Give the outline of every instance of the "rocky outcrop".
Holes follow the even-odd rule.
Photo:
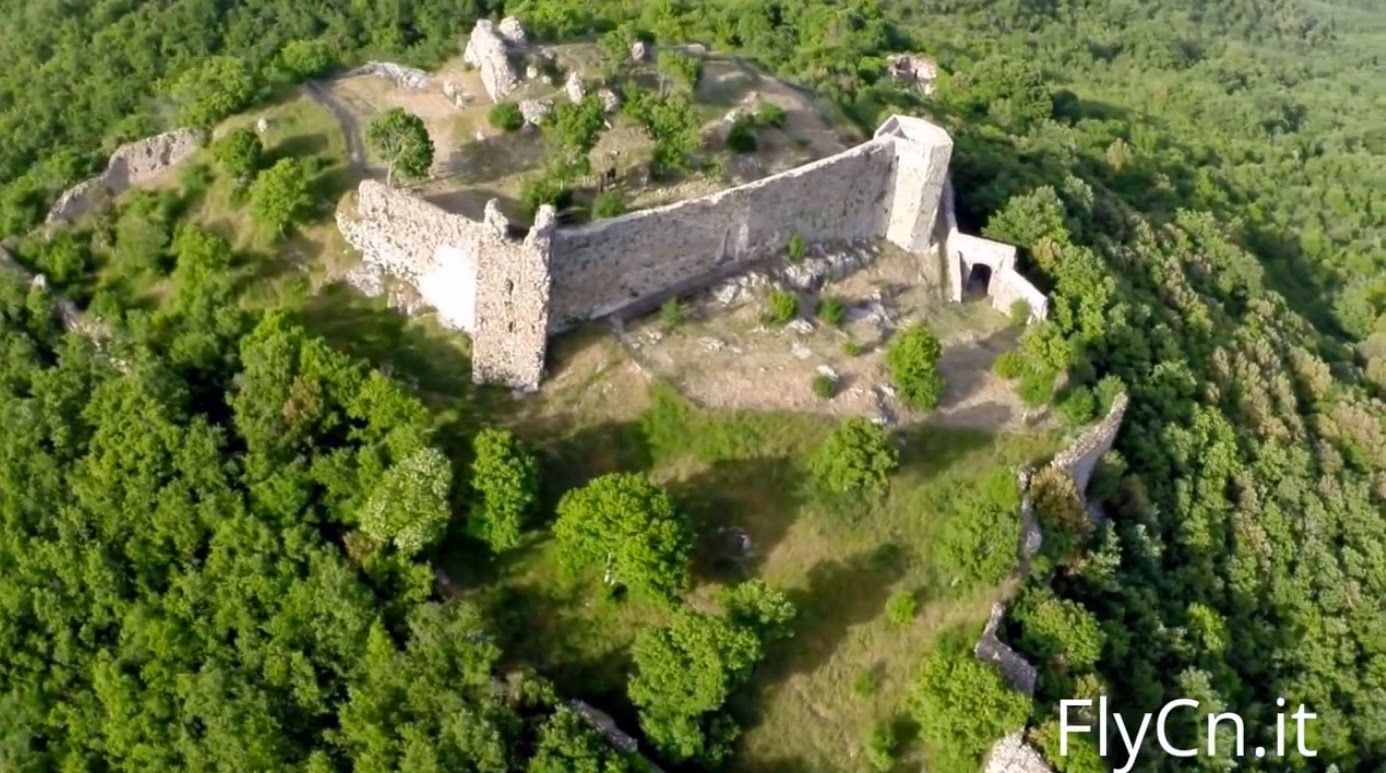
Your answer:
[[[372,61],[353,69],[345,74],[349,76],[371,76],[383,78],[390,81],[399,88],[414,90],[423,90],[432,86],[432,77],[427,73],[418,69],[390,62]]]
[[[500,101],[516,89],[522,81],[525,73],[523,59],[527,40],[520,22],[509,16],[498,25],[490,20],[478,20],[468,40],[463,56],[465,62],[478,70],[484,87],[493,101]]]
[[[937,78],[937,65],[932,59],[923,56],[904,54],[891,55],[887,60],[888,71],[892,78],[905,85],[917,88],[926,96],[932,95],[935,90],[935,82]]]
[[[45,223],[54,224],[73,221],[135,185],[149,181],[189,158],[199,147],[200,134],[192,129],[179,129],[120,146],[109,158],[105,171],[69,189],[61,194],[48,213]]]
[[[1052,768],[1046,763],[1041,754],[1024,740],[1022,732],[1017,731],[1008,735],[996,744],[989,754],[983,773],[1053,773]]]

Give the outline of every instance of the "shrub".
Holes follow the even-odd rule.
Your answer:
[[[918,409],[929,410],[937,406],[943,396],[945,382],[937,367],[941,352],[941,345],[932,332],[923,324],[917,324],[904,330],[893,339],[885,359],[892,375],[892,381],[906,403]]]
[[[939,653],[926,656],[911,692],[912,713],[920,729],[921,738],[932,745],[948,748],[958,755],[978,762],[996,740],[1024,725],[1031,711],[1032,703],[1028,697],[1007,687],[997,667],[978,660],[969,652],[950,656]]]
[[[524,126],[524,117],[518,105],[513,102],[506,101],[495,104],[488,113],[488,123],[495,128],[507,132],[515,131]]]
[[[866,741],[866,753],[867,761],[872,769],[883,773],[890,770],[895,766],[899,743],[897,735],[891,723],[886,721],[878,721],[871,726]]]
[[[592,213],[595,218],[606,218],[618,216],[625,212],[625,203],[624,198],[620,192],[615,190],[607,190],[597,195],[593,201]]]
[[[763,642],[793,637],[793,631],[790,624],[796,614],[796,609],[783,592],[758,579],[753,579],[724,590],[721,596],[727,619],[739,626],[754,630]]]
[[[803,259],[807,254],[808,248],[805,240],[799,233],[792,233],[788,239],[786,247],[790,260],[797,263]]]
[[[855,340],[849,339],[843,342],[842,348],[843,354],[848,357],[856,357],[861,355],[863,351],[862,345]]]
[[[1018,390],[1020,398],[1025,405],[1031,408],[1038,408],[1048,403],[1053,394],[1055,374],[1051,369],[1043,368],[1028,370],[1021,375]]]
[[[827,323],[835,327],[839,326],[845,321],[847,309],[845,303],[839,298],[831,296],[821,300],[817,310],[818,317]]]
[[[980,486],[973,486],[958,490],[954,516],[945,521],[937,545],[937,555],[940,567],[959,582],[964,590],[980,585],[993,585],[999,582],[1016,567],[1019,558],[1016,546],[1020,541],[1021,525],[1018,513],[1019,493],[1015,477],[1008,468],[994,471]]]
[[[1031,308],[1029,303],[1021,298],[1011,304],[1009,311],[1009,316],[1012,323],[1018,326],[1022,326],[1028,323],[1031,315]]]
[[[488,428],[480,431],[473,440],[474,460],[471,466],[471,510],[467,523],[468,533],[487,544],[496,554],[517,546],[525,523],[537,500],[539,481],[538,461],[534,454],[507,430]]]
[[[993,372],[998,376],[1004,379],[1011,380],[1020,376],[1024,370],[1024,358],[1018,351],[1008,351],[999,355],[993,365]]]
[[[913,621],[916,615],[918,605],[914,594],[901,590],[891,595],[887,601],[885,609],[888,621],[896,625],[903,626]]]
[[[532,214],[538,210],[541,205],[548,204],[561,209],[572,203],[572,191],[563,177],[552,174],[532,178],[523,184],[520,196],[521,202],[527,212]]]
[[[729,149],[737,153],[747,153],[754,152],[758,147],[757,139],[748,121],[743,118],[737,118],[727,133],[726,144]]]
[[[789,290],[772,290],[768,297],[768,309],[763,319],[765,324],[775,324],[784,325],[797,317],[799,308],[799,300],[797,295]]]
[[[263,154],[263,147],[260,139],[254,130],[243,128],[234,131],[211,145],[211,154],[224,173],[242,185],[247,184],[254,176],[261,166]]]
[[[1058,598],[1048,586],[1031,586],[1020,595],[1011,611],[1012,618],[1019,626],[1022,632],[1018,643],[1025,651],[1046,661],[1057,663],[1072,671],[1082,671],[1094,666],[1101,655],[1105,640],[1105,636],[1096,617],[1079,602]]]
[[[1061,400],[1057,407],[1057,411],[1062,420],[1070,426],[1079,426],[1091,420],[1095,414],[1096,399],[1092,390],[1086,387],[1079,386],[1069,390],[1067,395]]]
[[[812,387],[815,394],[820,398],[826,400],[830,399],[836,394],[837,384],[833,378],[825,374],[817,374],[812,381]]]
[[[873,668],[868,668],[859,673],[853,681],[853,692],[860,696],[865,697],[874,694],[879,686],[879,673],[877,669]]]
[[[777,104],[766,102],[762,102],[758,107],[755,116],[756,124],[763,127],[773,127],[777,128],[782,127],[786,122],[787,116],[785,110]]]
[[[661,318],[666,327],[670,329],[677,328],[685,319],[683,308],[678,298],[674,297],[669,299],[662,304],[660,312]]]
[[[820,492],[828,496],[879,496],[887,490],[889,474],[898,467],[898,453],[882,428],[864,418],[857,417],[848,420],[829,436],[810,461],[809,472]]]

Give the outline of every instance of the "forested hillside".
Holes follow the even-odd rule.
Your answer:
[[[1051,761],[1066,770],[1094,770],[1092,757],[1058,758],[1052,719],[1059,698],[1109,694],[1122,710],[1151,711],[1174,697],[1193,697],[1248,718],[1248,746],[1273,746],[1277,697],[1317,712],[1311,746],[1344,771],[1386,765],[1386,78],[1386,9],[1380,2],[957,0],[736,0],[573,3],[569,0],[368,2],[0,2],[0,231],[19,235],[39,220],[56,191],[90,172],[114,143],[190,120],[208,124],[306,75],[375,55],[425,64],[456,52],[456,36],[479,15],[515,14],[541,39],[603,34],[614,40],[696,41],[739,52],[819,90],[866,130],[889,109],[940,120],[954,136],[953,178],[965,227],[1022,246],[1029,273],[1051,294],[1052,317],[1023,338],[1021,378],[1056,387],[1055,402],[1091,408],[1098,382],[1120,380],[1132,400],[1124,429],[1092,492],[1111,520],[1095,530],[1059,518],[1011,628],[1019,647],[1044,663],[1032,724]],[[447,769],[573,769],[546,743],[599,760],[605,753],[560,710],[546,685],[492,692],[491,675],[501,656],[470,609],[433,604],[426,540],[398,539],[385,515],[363,542],[357,513],[405,498],[415,516],[451,506],[435,495],[454,486],[428,411],[400,386],[324,346],[280,316],[238,310],[231,285],[234,260],[214,235],[171,227],[157,247],[178,289],[159,310],[127,313],[106,351],[59,332],[49,296],[11,281],[0,288],[4,357],[0,399],[7,434],[0,446],[0,650],[0,760],[32,759],[35,770],[109,762],[112,767]],[[933,98],[902,90],[884,72],[891,50],[933,55],[942,73]],[[1165,760],[1152,749],[1149,764],[1226,769],[1226,759]],[[416,470],[405,489],[386,470]]]

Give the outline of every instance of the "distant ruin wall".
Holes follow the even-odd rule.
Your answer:
[[[782,252],[791,234],[797,233],[809,243],[876,238],[882,234],[889,207],[889,184],[896,154],[892,138],[872,140],[844,152],[788,171],[706,196],[555,232],[553,244],[553,273],[552,326],[559,329],[582,319],[599,317],[668,286],[726,267]]]
[[[47,224],[73,221],[135,185],[149,181],[190,157],[199,147],[200,134],[192,129],[177,129],[120,146],[112,153],[103,172],[63,192],[51,208],[46,219]]]
[[[551,243],[556,223],[555,210],[548,205],[536,212],[535,222],[522,244],[505,241],[503,249],[482,250],[478,266],[477,279],[476,327],[472,337],[472,376],[475,383],[495,383],[528,390],[536,389],[542,378],[547,343],[550,295],[552,283],[549,268]],[[506,233],[508,227],[493,200],[488,202],[486,222],[499,237]]]
[[[523,72],[519,63],[525,41],[524,33],[517,20],[507,17],[499,26],[488,19],[478,20],[468,39],[463,55],[465,63],[477,68],[484,87],[494,102],[499,102],[515,90],[522,80]]]
[[[945,256],[950,294],[954,302],[962,302],[969,271],[975,265],[985,265],[993,271],[987,290],[993,309],[1009,314],[1012,305],[1018,300],[1024,300],[1030,308],[1030,322],[1037,322],[1047,318],[1048,298],[1015,268],[1017,250],[1015,246],[960,232],[956,222],[954,191],[950,179],[944,182],[937,229],[944,234]]]
[[[1123,393],[1114,398],[1112,405],[1104,418],[1086,430],[1071,444],[1052,459],[1051,466],[1064,469],[1071,475],[1080,494],[1086,490],[1094,470],[1101,457],[1113,447],[1129,403],[1127,395]]]

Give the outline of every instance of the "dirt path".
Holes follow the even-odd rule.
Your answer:
[[[361,129],[355,115],[339,100],[318,81],[307,81],[303,86],[303,91],[306,96],[332,113],[340,125],[346,146],[351,173],[355,176],[363,176],[365,169],[365,156]]]

